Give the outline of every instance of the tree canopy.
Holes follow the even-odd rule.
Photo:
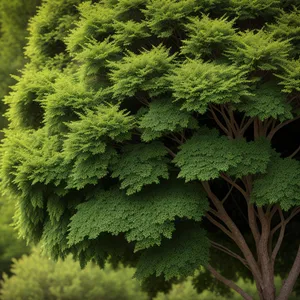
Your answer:
[[[92,259],[102,266],[107,259],[129,263],[138,267],[135,276],[142,280],[157,276],[166,280],[190,276],[201,264],[216,278],[239,293],[247,300],[253,297],[233,282],[236,274],[254,278],[261,299],[275,300],[274,276],[279,273],[285,280],[277,299],[288,299],[300,274],[300,256],[299,233],[295,228],[299,225],[300,199],[299,122],[300,85],[299,34],[299,1],[275,0],[209,0],[164,0],[104,0],[100,1],[50,0],[44,3],[30,24],[30,34],[25,53],[29,60],[11,94],[5,98],[9,123],[2,149],[2,190],[17,200],[16,224],[21,234],[30,241],[40,242],[53,257],[64,257],[71,253],[84,265]],[[288,242],[290,259],[283,261],[282,250]],[[232,260],[236,260],[235,268],[230,267]],[[286,233],[290,230],[293,238]]]

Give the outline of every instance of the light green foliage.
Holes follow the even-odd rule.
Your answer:
[[[267,28],[271,31],[272,35],[277,39],[289,39],[292,44],[295,45],[295,55],[300,48],[300,11],[295,7],[294,6],[294,10],[290,12],[282,12],[282,13],[277,19],[277,23],[273,24],[268,24]]]
[[[70,75],[61,74],[57,75],[55,83],[52,84],[52,91],[45,95],[41,104],[44,110],[44,123],[47,124],[47,129],[50,134],[57,134],[68,131],[66,124],[66,122],[74,121],[79,119],[77,113],[83,113],[84,110],[94,106],[96,101],[98,100],[96,95],[86,90],[84,84],[80,82]]]
[[[249,31],[241,32],[236,36],[235,41],[232,45],[232,47],[227,50],[227,55],[230,60],[235,64],[240,66],[249,71],[258,70],[266,71],[277,70],[281,69],[287,61],[290,52],[292,48],[288,40],[276,40],[269,34],[262,30],[258,31],[259,32]]]
[[[183,41],[184,45],[181,52],[184,54],[191,55],[194,57],[211,55],[214,50],[221,51],[227,47],[233,42],[233,38],[235,31],[233,27],[234,21],[228,21],[228,19],[224,17],[217,19],[212,19],[205,15],[202,15],[201,18],[191,18],[189,23],[186,26],[190,39],[185,40]]]
[[[75,53],[81,50],[83,45],[90,40],[94,38],[94,39],[99,38],[106,35],[106,33],[111,31],[113,27],[114,12],[111,8],[96,4],[92,5],[87,1],[80,4],[78,8],[80,15],[80,20],[76,24],[76,28],[71,31],[71,33],[66,40],[67,46],[70,53]]]
[[[274,158],[272,162],[269,166],[266,173],[256,179],[253,189],[252,200],[259,205],[272,204],[276,203],[280,205],[284,210],[289,210],[291,207],[300,205],[300,165],[299,161],[288,158],[283,159],[279,158]]]
[[[18,127],[37,128],[42,120],[43,114],[41,106],[42,99],[47,95],[53,92],[55,88],[52,85],[57,75],[57,71],[46,68],[39,72],[35,67],[28,65],[23,71],[22,77],[15,77],[18,81],[16,85],[13,88],[13,92],[5,98],[5,102],[12,108],[6,113],[7,117],[10,122],[10,126],[18,128]]]
[[[261,120],[267,119],[271,117],[275,119],[283,120],[293,118],[291,113],[292,109],[291,105],[286,102],[286,95],[282,93],[280,87],[274,83],[267,82],[257,87],[257,89],[253,90],[253,95],[246,97],[242,99],[241,103],[237,104],[236,106],[239,110],[244,112],[248,116],[253,117],[257,116]]]
[[[284,75],[277,75],[281,80],[280,84],[284,86],[283,91],[287,93],[298,92],[300,91],[300,59],[292,61],[291,61],[286,64],[284,68],[285,72]]]
[[[165,47],[159,46],[148,51],[146,50],[139,54],[137,54],[130,52],[119,62],[111,62],[110,66],[113,70],[110,75],[111,80],[113,84],[112,88],[114,97],[121,100],[125,98],[134,96],[139,92],[148,92],[150,96],[156,96],[168,90],[168,82],[166,76],[172,67],[171,63],[174,57],[169,55],[169,51]]]
[[[24,240],[19,240],[17,230],[16,232],[12,226],[13,219],[12,219],[14,212],[14,203],[9,201],[5,198],[1,198],[0,203],[0,279],[2,276],[2,272],[9,273],[12,258],[19,258],[23,253],[28,253],[29,249],[26,245]]]
[[[28,34],[27,29],[27,25],[29,18],[33,16],[36,11],[36,7],[40,4],[41,0],[27,0],[29,1],[13,0],[10,1],[2,0],[0,2],[0,99],[2,100],[5,95],[9,92],[9,86],[15,83],[15,81],[10,75],[12,74],[17,75],[24,64],[25,60],[23,53],[23,48],[26,42],[26,38]],[[1,105],[1,110],[3,113],[3,109]]]
[[[55,65],[62,68],[69,60],[69,56],[64,51],[66,46],[64,40],[77,17],[77,11],[76,6],[82,1],[78,0],[69,0],[65,1],[57,0],[45,0],[42,5],[42,9],[40,9],[38,14],[34,16],[29,25],[29,31],[30,33],[29,42],[26,48],[25,54],[30,58],[32,63],[39,67],[44,66],[46,60],[48,65]]]
[[[229,0],[229,6],[227,10],[234,15],[237,15],[239,19],[254,19],[260,16],[267,17],[278,14],[280,10],[280,0],[250,0],[252,1],[244,0]]]
[[[69,243],[72,245],[79,243],[86,237],[89,239],[95,239],[102,233],[108,232],[114,235],[122,233],[126,233],[126,240],[135,242],[135,251],[148,248],[154,245],[160,245],[162,238],[165,237],[170,239],[175,228],[173,222],[176,217],[192,219],[196,221],[200,221],[207,208],[207,201],[205,196],[198,185],[169,184],[165,184],[145,189],[141,193],[131,196],[127,199],[126,195],[118,190],[114,190],[96,193],[92,199],[85,203],[81,204],[77,207],[78,211],[72,218],[70,225]]]
[[[91,259],[101,265],[107,260],[137,265],[138,278],[152,281],[156,275],[160,275],[157,280],[191,274],[201,265],[205,265],[212,254],[205,231],[211,228],[202,219],[210,207],[200,181],[208,181],[216,195],[223,198],[228,194],[228,185],[223,179],[229,176],[238,184],[246,183],[244,176],[271,186],[266,178],[277,178],[276,168],[272,171],[271,155],[283,148],[280,132],[269,142],[264,133],[272,129],[255,127],[278,124],[295,116],[298,108],[299,76],[297,44],[292,23],[298,10],[286,1],[205,0],[201,1],[115,0],[92,1],[74,0],[45,0],[41,8],[30,24],[30,35],[26,49],[29,60],[11,94],[5,100],[9,108],[7,114],[10,123],[1,150],[1,189],[16,201],[15,223],[20,232],[28,241],[41,242],[44,250],[56,258],[65,257],[71,252],[84,266]],[[225,204],[234,220],[241,224],[234,199],[243,196],[235,188],[227,199]],[[296,192],[296,173],[286,173],[286,177],[291,176],[291,193],[283,185],[286,207],[292,206],[292,192]],[[288,18],[289,35],[276,33],[282,25],[284,16]],[[260,198],[257,203],[274,203],[277,197],[262,196],[257,192]],[[221,274],[225,273],[225,264],[218,264]],[[249,226],[240,228],[247,237]],[[235,269],[231,268],[229,278],[234,277]],[[282,181],[278,181],[278,192]]]
[[[230,140],[227,137],[221,136],[215,131],[207,131],[205,132],[201,132],[195,135],[183,145],[174,160],[175,163],[181,170],[178,176],[185,179],[186,181],[197,180],[206,181],[212,179],[218,178],[221,172],[229,172],[237,177],[241,177],[244,175],[265,172],[270,158],[270,149],[268,143],[264,141],[254,142],[247,143],[244,139]]]
[[[121,181],[121,189],[127,189],[126,193],[129,195],[140,191],[143,186],[154,183],[158,184],[160,182],[159,178],[169,179],[167,161],[169,160],[166,157],[167,151],[162,143],[156,142],[149,144],[142,144],[125,146],[122,154],[116,163],[112,166],[113,171],[111,176],[114,178],[118,177]]]
[[[155,297],[155,300],[179,300],[183,299],[188,300],[203,300],[203,297],[197,293],[196,289],[194,288],[191,280],[189,280],[182,283],[175,284],[173,285],[171,290],[168,294],[160,293]]]
[[[192,283],[192,277],[185,281],[177,284],[173,284],[171,290],[167,293],[159,293],[153,300],[183,300],[181,299],[190,300],[229,300],[227,299],[236,300],[242,300],[242,298],[239,294],[234,292],[228,296],[223,295],[218,293],[213,293],[212,291],[206,290],[200,293],[197,292]],[[240,287],[249,294],[254,295],[253,299],[258,300],[257,289],[255,285],[256,284],[241,278],[235,283]],[[277,276],[275,279],[275,285],[278,291],[283,281]],[[296,296],[290,296],[289,299],[296,300]]]
[[[73,165],[71,173],[71,180],[68,185],[69,188],[82,188],[87,184],[96,184],[99,178],[104,177],[108,171],[108,166],[116,156],[116,151],[107,144],[111,141],[121,142],[130,138],[129,130],[134,126],[133,118],[123,111],[119,111],[118,106],[100,106],[96,112],[91,111],[87,111],[86,115],[80,115],[80,120],[69,123],[70,132],[64,144],[64,150],[66,161]]]
[[[107,264],[103,270],[92,264],[88,264],[83,270],[69,255],[64,262],[60,260],[56,263],[48,258],[39,254],[36,249],[30,256],[23,256],[19,261],[15,260],[12,268],[13,276],[9,278],[6,275],[2,284],[1,299],[6,300],[54,300],[58,299],[65,300],[71,299],[78,300],[84,299],[91,300],[101,299],[114,300],[129,300],[133,299],[146,300],[148,296],[141,289],[138,282],[132,278],[134,273],[134,269],[121,266],[114,270],[112,266]]]
[[[182,107],[188,111],[195,111],[202,114],[205,113],[208,107],[209,103],[213,103],[217,104],[229,102],[239,102],[241,96],[249,95],[248,88],[246,84],[248,82],[244,75],[246,73],[232,65],[220,64],[213,62],[204,62],[200,60],[189,60],[178,68],[174,70],[174,75],[170,75],[171,86],[175,100],[180,100]]]
[[[112,3],[111,7],[115,7],[115,11],[117,19],[125,22],[131,19],[135,20],[136,21],[140,21],[140,19],[143,19],[143,15],[140,10],[143,10],[147,4],[148,0],[117,0],[119,1],[115,1],[115,5],[113,4]]]
[[[132,44],[135,40],[146,38],[150,36],[150,34],[147,27],[145,22],[137,22],[130,20],[126,22],[121,22],[115,21],[114,25],[115,33],[114,37],[118,44],[120,44],[123,46],[128,46]]]
[[[183,26],[186,21],[187,16],[191,13],[198,10],[199,6],[195,0],[191,0],[175,1],[169,0],[163,1],[155,0],[151,0],[147,6],[147,8],[144,12],[148,22],[148,24],[152,32],[159,37],[165,38],[171,36],[174,31],[179,29]]]
[[[103,74],[107,67],[108,61],[109,60],[118,58],[120,49],[116,44],[106,39],[101,42],[96,41],[98,40],[91,39],[90,42],[84,45],[82,51],[75,55],[76,60],[81,64],[81,77],[82,81],[86,81],[90,77],[96,81],[97,76],[102,76],[99,74]]]
[[[165,134],[173,132],[179,132],[185,128],[197,128],[197,121],[187,112],[183,110],[180,110],[180,106],[176,102],[174,103],[171,98],[162,98],[154,101],[150,103],[148,111],[141,116],[139,124],[142,131],[142,140],[147,142],[153,140],[162,136]]]

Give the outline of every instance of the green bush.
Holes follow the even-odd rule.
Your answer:
[[[63,261],[55,262],[46,257],[41,255],[36,249],[29,257],[25,255],[19,260],[14,259],[14,263],[11,270],[13,274],[10,278],[6,274],[2,282],[1,299],[6,300],[95,300],[103,299],[108,300],[130,300],[134,299],[143,300],[147,300],[147,295],[142,291],[138,282],[132,278],[134,273],[134,269],[120,266],[115,270],[108,264],[102,269],[90,263],[82,270],[79,264],[73,261],[70,256]]]
[[[226,296],[220,295],[220,293],[213,293],[212,291],[206,290],[200,293],[197,292],[192,282],[192,278],[190,278],[182,283],[174,284],[171,289],[168,293],[159,293],[153,300],[204,300],[243,300],[243,297],[236,293],[231,294]],[[245,281],[241,277],[237,282],[238,285],[249,294],[254,295],[253,300],[258,300],[259,298],[257,293],[257,289],[254,283],[249,281]],[[278,291],[282,283],[282,281],[279,277],[275,277],[275,284]],[[289,296],[289,300],[295,300],[300,299],[294,294]]]
[[[3,272],[10,273],[10,267],[12,263],[12,258],[19,258],[23,254],[29,252],[30,248],[26,244],[24,240],[20,240],[17,233],[12,226],[13,220],[12,218],[14,213],[14,204],[3,198],[1,198],[0,201],[0,279]]]

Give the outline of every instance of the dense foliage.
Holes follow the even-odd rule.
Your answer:
[[[36,249],[30,256],[23,256],[19,261],[15,260],[12,269],[13,277],[4,276],[1,286],[0,297],[3,300],[65,300],[71,299],[78,300],[84,299],[91,300],[101,299],[112,300],[129,300],[133,299],[148,300],[147,294],[142,291],[138,282],[132,279],[135,270],[131,268],[125,268],[121,266],[114,270],[110,265],[106,265],[102,270],[92,264],[88,264],[85,269],[81,269],[78,263],[74,262],[71,257],[67,257],[66,260],[55,262],[46,257],[41,255]]]
[[[106,259],[129,262],[137,266],[136,276],[144,280],[154,275],[168,279],[191,275],[201,264],[223,283],[222,273],[232,279],[238,273],[249,276],[248,268],[256,282],[261,299],[273,300],[275,296],[274,272],[286,277],[293,261],[283,264],[279,251],[287,224],[300,212],[300,164],[297,153],[299,129],[292,128],[299,116],[300,69],[299,52],[299,1],[272,0],[256,1],[241,0],[181,1],[138,0],[66,1],[46,1],[31,23],[26,53],[30,60],[6,102],[10,106],[7,115],[10,123],[2,150],[2,189],[17,200],[16,224],[21,234],[30,241],[39,241],[55,258],[73,253],[83,265],[92,259],[102,266]],[[290,250],[296,260],[295,271],[286,282],[283,292],[289,294],[299,274],[300,249],[296,257],[299,233],[292,231]],[[238,259],[246,268],[243,274],[240,266],[230,269],[224,260],[213,262],[218,270],[208,264],[216,249]],[[252,299],[230,281],[224,282],[247,298]],[[228,238],[220,237],[211,224],[216,225]],[[286,143],[284,131],[294,134]]]

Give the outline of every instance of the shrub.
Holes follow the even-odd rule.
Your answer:
[[[1,297],[2,300],[61,300],[79,300],[83,299],[92,300],[100,299],[113,300],[129,300],[133,299],[146,300],[147,296],[141,289],[139,283],[133,279],[134,269],[120,266],[116,270],[107,264],[102,270],[90,263],[83,269],[69,256],[63,261],[54,262],[47,257],[42,255],[35,249],[32,254],[28,256],[25,255],[19,260],[14,259],[11,272],[14,274],[9,278],[6,274],[2,282]]]

